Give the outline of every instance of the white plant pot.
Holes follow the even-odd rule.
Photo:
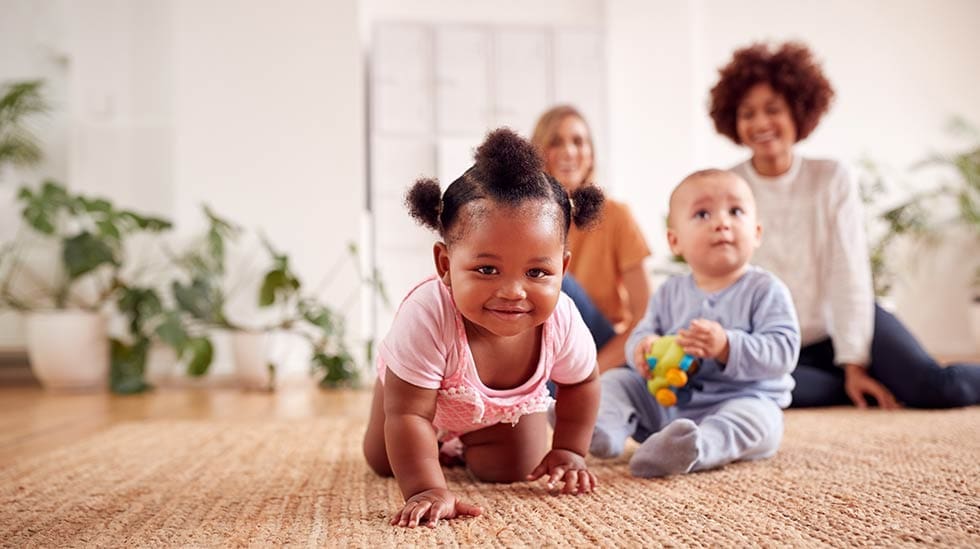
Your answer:
[[[106,318],[100,314],[76,310],[31,312],[25,316],[27,348],[33,373],[45,388],[56,390],[104,390],[108,387],[110,360]]]
[[[232,350],[234,361],[235,375],[240,386],[249,390],[274,390],[276,380],[287,370],[295,370],[298,359],[304,359],[304,340],[297,334],[281,331],[269,332],[236,332],[232,334]],[[275,373],[270,370],[270,364],[275,364]]]

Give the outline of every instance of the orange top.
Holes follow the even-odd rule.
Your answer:
[[[622,273],[642,262],[651,252],[639,227],[627,206],[623,203],[606,198],[600,219],[591,230],[582,231],[572,226],[568,236],[569,248],[572,253],[569,266],[569,270],[603,314],[614,325],[631,321],[627,294],[622,281]]]

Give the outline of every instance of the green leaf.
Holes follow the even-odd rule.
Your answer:
[[[323,370],[323,376],[318,384],[324,387],[335,387],[341,385],[349,385],[355,383],[359,377],[352,358],[345,350],[341,350],[339,353],[331,354],[320,352],[314,354],[313,359],[314,366]]]
[[[117,241],[121,239],[121,235],[115,224],[108,220],[98,220],[96,223],[100,236]]]
[[[118,265],[113,249],[104,241],[86,231],[63,241],[63,250],[62,257],[70,279],[75,279],[103,265]]]
[[[47,209],[31,200],[22,210],[21,215],[25,222],[36,230],[44,234],[53,235],[55,231],[55,227],[51,219],[51,215]]]
[[[165,315],[163,322],[158,325],[155,331],[156,335],[166,344],[177,351],[180,356],[189,342],[189,337],[180,319],[180,315],[175,312],[171,311]]]
[[[219,274],[224,273],[225,244],[222,236],[216,228],[212,227],[208,232],[207,238],[208,242],[208,248],[215,267],[215,271]]]
[[[118,340],[111,339],[110,387],[113,392],[121,394],[133,394],[143,392],[152,387],[144,381],[144,372],[146,363],[147,353],[150,343],[148,338],[143,337],[136,340],[133,345],[128,345]]]
[[[153,232],[159,232],[163,230],[169,229],[173,226],[171,222],[162,218],[157,218],[143,215],[127,210],[118,212],[118,218],[123,219],[129,224],[133,226],[135,230],[143,230]]]
[[[324,307],[311,309],[303,313],[304,319],[311,324],[319,328],[328,335],[334,333],[334,315],[330,310]]]
[[[267,273],[264,279],[259,292],[259,305],[263,307],[269,306],[276,302],[277,298],[282,297],[286,297],[297,291],[300,287],[299,281],[286,270],[276,269]]]
[[[184,348],[185,352],[189,352],[191,357],[187,366],[187,373],[192,376],[198,377],[204,375],[208,370],[213,358],[213,346],[210,340],[205,337],[194,337],[189,340]]]
[[[207,322],[215,322],[223,317],[224,297],[219,288],[211,284],[207,278],[196,275],[189,286],[176,281],[172,282],[172,291],[180,309],[186,312],[194,318]]]
[[[134,287],[124,287],[117,302],[117,308],[130,320],[130,334],[143,336],[143,326],[162,313],[162,305],[159,297],[155,289]]]
[[[87,212],[94,213],[108,213],[112,211],[112,206],[110,202],[104,199],[99,198],[93,199],[89,199],[84,197],[80,197],[80,201]]]

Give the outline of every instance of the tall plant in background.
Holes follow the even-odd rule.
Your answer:
[[[948,125],[948,130],[951,135],[964,142],[963,148],[947,153],[936,153],[918,164],[916,168],[939,167],[949,169],[953,177],[944,179],[939,191],[942,195],[949,196],[956,202],[958,215],[945,223],[957,223],[967,228],[971,233],[975,244],[980,245],[980,131],[973,125],[962,118],[957,117],[952,119]],[[973,283],[973,300],[980,303],[980,263],[975,254],[970,254],[977,263]]]
[[[952,226],[965,226],[973,235],[976,243],[980,243],[980,136],[975,127],[960,118],[953,118],[948,127],[950,134],[967,142],[961,149],[946,153],[934,153],[911,167],[914,172],[930,168],[940,168],[946,170],[941,183],[926,190],[911,190],[909,185],[898,185],[889,181],[873,161],[863,158],[859,163],[861,176],[859,180],[862,199],[867,209],[871,261],[876,295],[882,296],[890,293],[896,276],[896,267],[893,262],[895,244],[904,239],[932,245]],[[980,300],[980,264],[978,264],[974,284],[974,300]],[[967,254],[968,259],[976,254]]]
[[[6,83],[0,86],[0,171],[6,165],[25,167],[35,165],[42,159],[43,155],[40,143],[28,124],[28,120],[49,111],[50,107],[42,94],[43,80]]]
[[[924,203],[929,196],[927,193],[911,193],[906,190],[898,201],[886,202],[889,197],[895,194],[895,185],[890,183],[875,163],[866,157],[859,162],[861,176],[859,182],[862,201],[868,214],[867,220],[869,244],[869,252],[875,295],[881,298],[890,295],[895,281],[896,268],[892,260],[895,244],[903,238],[909,237],[918,240],[927,239],[932,233],[928,210]]]

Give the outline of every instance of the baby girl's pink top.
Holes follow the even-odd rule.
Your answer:
[[[561,293],[554,312],[543,325],[541,350],[537,368],[527,381],[515,388],[499,390],[486,387],[480,379],[469,347],[462,319],[448,287],[439,278],[429,278],[413,288],[401,304],[388,334],[380,345],[377,366],[379,378],[383,382],[387,368],[403,380],[418,387],[438,390],[435,415],[433,423],[442,441],[501,422],[516,424],[522,415],[546,411],[553,400],[548,394],[546,383],[550,378],[560,384],[575,384],[587,378],[596,366],[596,350],[593,340],[576,307],[567,295]]]

